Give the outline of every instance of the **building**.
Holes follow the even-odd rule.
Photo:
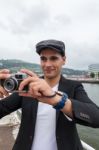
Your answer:
[[[93,74],[92,73],[95,75],[95,78],[99,78],[99,64],[92,64],[88,66],[88,70],[89,74]]]

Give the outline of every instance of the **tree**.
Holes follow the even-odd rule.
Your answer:
[[[97,74],[99,80],[99,71]]]
[[[95,77],[95,73],[93,72],[91,72],[90,75],[91,78],[94,78]]]

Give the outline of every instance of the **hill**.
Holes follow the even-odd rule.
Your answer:
[[[21,60],[11,59],[5,59],[7,60],[2,59],[1,61],[0,59],[0,69],[6,68],[11,70],[11,72],[16,72],[23,68],[26,68],[31,70],[39,74],[42,74],[42,71],[39,64],[26,62]],[[63,74],[70,75],[86,75],[87,73],[87,71],[81,70],[76,70],[67,68],[63,68],[62,71]]]

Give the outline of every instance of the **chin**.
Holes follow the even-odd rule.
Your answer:
[[[44,76],[49,79],[53,79],[56,78],[56,75],[49,74],[45,74]]]

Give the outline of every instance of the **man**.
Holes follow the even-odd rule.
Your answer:
[[[36,46],[36,52],[40,55],[41,65],[44,75],[44,76],[40,78],[34,73],[30,71],[25,69],[21,70],[23,72],[29,75],[28,78],[24,79],[21,83],[19,89],[19,94],[15,93],[1,101],[0,102],[0,118],[22,107],[22,116],[20,128],[13,150],[71,150],[81,150],[83,149],[78,135],[76,127],[76,123],[92,127],[99,128],[99,108],[90,100],[82,86],[79,82],[65,79],[61,74],[62,67],[65,63],[66,59],[65,52],[65,46],[62,41],[54,40],[47,40],[39,42]],[[28,84],[29,89],[27,93],[22,93],[23,88]]]

